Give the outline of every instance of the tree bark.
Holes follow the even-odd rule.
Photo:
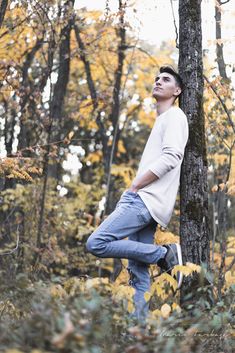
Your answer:
[[[8,4],[8,0],[3,0],[1,1],[0,10],[0,27],[1,29],[2,25],[6,11]]]
[[[180,222],[180,228],[181,242],[184,262],[190,262],[198,264],[209,264],[209,241],[208,218],[208,200],[207,167],[205,133],[203,106],[203,74],[202,51],[201,14],[201,0],[179,0],[179,72],[186,85],[185,89],[180,100],[180,106],[187,115],[189,123],[189,140],[186,149],[185,156],[182,167],[180,193],[181,197],[180,206],[181,213]],[[182,303],[186,294],[192,293],[194,285],[198,285],[195,276],[185,279],[181,294]]]

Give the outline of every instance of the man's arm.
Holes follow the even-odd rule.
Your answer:
[[[151,171],[150,170],[148,171],[140,177],[138,177],[133,181],[131,187],[128,189],[133,192],[137,192],[140,189],[148,185],[154,181],[159,179],[158,176]]]
[[[168,124],[165,130],[162,143],[162,153],[160,157],[153,164],[149,166],[149,170],[144,174],[140,177],[138,177],[133,181],[131,187],[128,189],[131,191],[136,192],[140,189],[161,178],[165,174],[177,166],[180,161],[182,160],[184,153],[185,146],[187,142],[188,136],[188,128],[187,121],[176,115],[169,118]]]

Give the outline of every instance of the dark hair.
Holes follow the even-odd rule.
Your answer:
[[[173,67],[166,65],[161,67],[160,66],[159,72],[162,73],[166,72],[167,73],[171,74],[175,79],[178,85],[181,89],[182,93],[185,87],[185,86],[181,77],[175,70]]]

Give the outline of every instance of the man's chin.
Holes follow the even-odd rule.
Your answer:
[[[163,95],[157,93],[153,93],[152,96],[154,99],[159,100],[163,99],[165,98],[161,96]]]
[[[153,98],[158,99],[159,95],[155,92],[153,92],[152,95]]]

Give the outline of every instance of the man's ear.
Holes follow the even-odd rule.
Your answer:
[[[176,87],[175,93],[174,94],[176,97],[180,95],[182,91],[183,90],[179,87]]]

